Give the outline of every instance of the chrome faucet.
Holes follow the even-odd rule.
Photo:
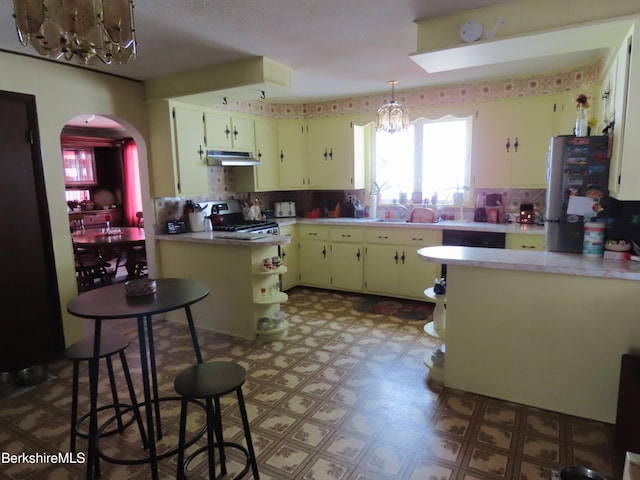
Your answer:
[[[411,209],[410,209],[406,206],[402,204],[397,204],[396,206],[402,211],[404,211],[407,215],[407,216],[411,213]],[[405,218],[405,216],[403,215],[399,215],[400,218]]]

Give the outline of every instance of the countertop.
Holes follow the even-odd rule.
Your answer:
[[[506,224],[495,224],[483,222],[477,222],[453,221],[449,220],[432,223],[410,223],[405,221],[367,218],[355,218],[342,217],[338,218],[321,218],[317,219],[299,218],[276,218],[275,220],[281,226],[294,225],[292,224],[307,225],[346,226],[389,227],[407,229],[428,229],[489,232],[519,234],[527,234],[544,235],[545,231],[544,226],[534,225]]]
[[[156,240],[169,241],[199,243],[205,243],[215,245],[220,245],[244,247],[259,247],[285,245],[291,243],[291,238],[287,236],[277,235],[270,235],[252,240],[243,240],[223,238],[217,238],[216,232],[190,232],[192,233],[174,234],[162,234],[154,236]]]
[[[486,248],[450,246],[424,247],[418,250],[418,254],[423,260],[451,265],[458,265],[494,269],[535,272],[561,274],[588,277],[609,278],[627,280],[640,280],[640,263],[628,260],[612,260],[599,257],[587,257],[580,254],[576,254],[526,250],[509,250]]]

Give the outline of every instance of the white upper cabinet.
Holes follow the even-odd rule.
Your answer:
[[[554,101],[550,98],[537,96],[509,101],[494,102],[479,105],[477,114],[473,121],[472,160],[472,187],[477,188],[546,188],[546,156],[552,132]]]
[[[254,120],[248,117],[238,116],[232,116],[224,112],[217,112],[207,111],[205,114],[205,127],[207,146],[208,148],[225,150],[239,150],[253,152],[255,148],[255,141]]]
[[[148,108],[151,140],[150,145],[150,152],[154,167],[150,169],[153,195],[158,196],[203,195],[208,193],[207,165],[205,156],[204,127],[202,110],[196,107],[178,104],[167,101],[157,101],[149,104]]]
[[[364,188],[364,165],[356,155],[354,128],[353,122],[349,118],[341,117],[314,119],[308,122],[307,166],[309,179],[309,188],[316,189],[353,189]]]

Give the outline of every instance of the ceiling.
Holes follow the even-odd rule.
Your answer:
[[[525,74],[533,65],[519,62],[499,67],[428,74],[409,57],[417,48],[417,28],[414,21],[504,2],[500,0],[219,0],[211,3],[199,0],[135,0],[135,22],[138,45],[138,58],[125,65],[97,66],[92,68],[133,79],[144,80],[256,56],[267,57],[292,69],[292,93],[271,101],[297,103],[388,92],[387,80],[399,80],[399,90],[498,75]],[[38,56],[32,47],[22,47],[17,40],[12,14],[12,2],[2,1],[0,5],[0,49]],[[592,59],[592,54],[584,53],[570,62],[565,59],[557,59],[559,67],[570,68],[572,63],[583,63]],[[549,59],[549,68],[553,68],[553,59]]]

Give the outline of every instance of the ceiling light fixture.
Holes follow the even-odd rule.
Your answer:
[[[136,46],[133,16],[133,0],[14,0],[14,17],[19,40],[25,47],[30,43],[40,55],[56,59],[63,57],[68,61],[72,60],[87,65],[94,65],[100,61],[106,64],[116,63],[123,64],[136,57]]]
[[[394,99],[394,88],[399,82],[396,80],[386,82],[392,87],[391,100],[389,103],[385,104],[378,109],[376,119],[376,127],[377,131],[382,131],[392,133],[407,129],[409,125],[409,116],[407,111],[399,104]]]

